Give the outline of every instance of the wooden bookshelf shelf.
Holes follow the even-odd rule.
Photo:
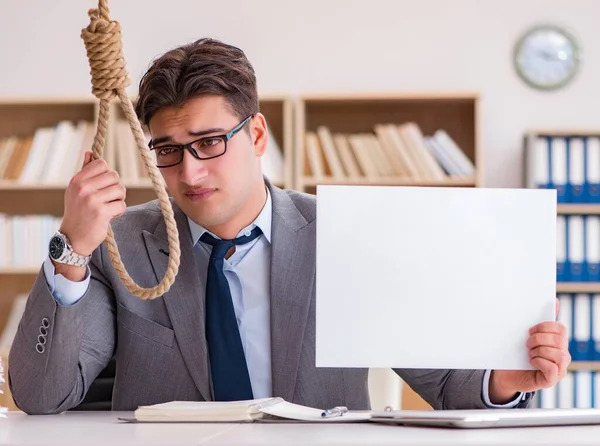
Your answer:
[[[557,293],[581,293],[585,294],[594,293],[600,293],[600,283],[596,282],[558,282],[556,285],[556,289]]]
[[[278,186],[290,189],[294,187],[293,176],[293,100],[287,96],[271,95],[264,94],[260,97],[259,102],[260,111],[265,117],[269,129],[277,144],[272,146],[267,150],[275,148],[281,151],[283,158],[283,178],[273,182]]]
[[[0,190],[6,191],[13,190],[20,190],[36,192],[38,191],[53,190],[60,190],[65,191],[67,184],[63,183],[49,183],[45,184],[33,183],[21,183],[14,181],[4,180],[0,180]],[[128,189],[138,190],[151,189],[152,187],[151,181],[149,179],[145,181],[134,182],[123,182],[124,186]]]
[[[557,204],[557,213],[565,215],[566,214],[591,215],[600,215],[600,204],[595,204],[592,203],[588,204]]]
[[[14,215],[37,214],[53,215],[58,217],[62,216],[64,209],[64,194],[66,189],[66,185],[42,185],[38,186],[5,182],[0,182],[0,212]],[[155,199],[156,195],[151,185],[145,184],[125,184],[127,191],[126,201],[128,205],[134,205],[143,203]]]
[[[600,372],[600,361],[572,361],[568,368],[569,370],[574,371],[591,371]]]
[[[37,266],[14,267],[10,266],[11,267],[0,267],[0,276],[18,276],[37,275],[40,270],[41,264]]]
[[[478,95],[470,92],[419,93],[381,93],[335,94],[307,94],[296,99],[294,173],[296,189],[314,194],[316,184],[398,185],[449,186],[477,187],[482,184],[482,153],[480,141]],[[444,151],[443,157],[453,156],[445,144],[432,149],[431,137],[442,129],[455,144],[453,151],[471,168],[471,173],[451,172],[440,158],[440,151]],[[436,146],[440,139],[434,138]]]
[[[408,179],[396,178],[380,178],[375,180],[371,180],[364,178],[350,178],[344,179],[322,178],[306,177],[302,180],[305,187],[313,187],[319,185],[372,185],[395,186],[417,186],[440,187],[474,187],[476,184],[476,180],[472,178],[454,178],[443,181],[417,181]]]
[[[583,129],[530,129],[525,132],[527,134],[543,136],[554,136],[558,137],[565,136],[583,137],[598,136],[600,135],[600,129],[587,129],[581,128]]]
[[[41,127],[52,126],[62,120],[77,121],[82,119],[91,122],[97,117],[97,108],[94,97],[83,96],[68,98],[7,98],[0,100],[0,138],[12,136],[22,136],[33,135],[36,130]]]

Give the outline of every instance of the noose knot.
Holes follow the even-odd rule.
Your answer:
[[[92,8],[88,13],[90,17],[90,24],[80,33],[86,48],[89,63],[91,70],[92,93],[99,99],[111,100],[116,96],[119,89],[123,89],[130,85],[122,49],[121,28],[118,22],[110,20],[107,11],[101,11]]]

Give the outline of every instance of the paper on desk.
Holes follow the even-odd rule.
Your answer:
[[[355,421],[364,421],[371,418],[371,411],[350,411],[340,416],[325,418],[322,417],[323,409],[319,409],[305,406],[285,401],[282,402],[274,405],[261,408],[261,412],[283,418],[299,421],[305,421],[331,423]]]
[[[386,367],[409,368],[530,369],[526,345],[529,326],[554,318],[556,267],[556,196],[554,190],[396,187],[362,186],[317,186],[316,365],[320,367]]]

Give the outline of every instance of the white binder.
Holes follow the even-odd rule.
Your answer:
[[[574,373],[575,377],[575,407],[584,409],[587,408],[592,408],[593,397],[592,392],[592,373],[589,371],[578,371]]]
[[[531,134],[528,137],[528,150],[526,153],[526,188],[546,188],[550,187],[550,172],[549,168],[550,164],[548,143],[546,138]]]
[[[558,382],[557,386],[558,390],[558,403],[557,407],[562,409],[573,408],[575,407],[574,392],[574,376],[573,372],[568,372],[562,380]]]

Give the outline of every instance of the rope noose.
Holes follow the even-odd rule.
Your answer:
[[[159,284],[152,288],[143,288],[136,284],[126,270],[119,253],[112,229],[109,224],[106,242],[110,258],[119,278],[129,292],[142,299],[153,299],[162,295],[171,287],[178,272],[180,256],[179,236],[173,212],[161,174],[151,158],[149,148],[145,145],[144,135],[132,104],[125,91],[129,82],[122,51],[121,30],[119,22],[110,20],[108,4],[108,0],[99,0],[99,8],[89,10],[90,22],[88,27],[82,30],[81,36],[84,41],[91,70],[93,93],[100,101],[96,135],[92,147],[93,159],[100,159],[104,149],[109,116],[109,102],[117,96],[135,138],[136,144],[145,164],[154,189],[159,199],[167,230],[169,249],[169,259],[167,271]]]

